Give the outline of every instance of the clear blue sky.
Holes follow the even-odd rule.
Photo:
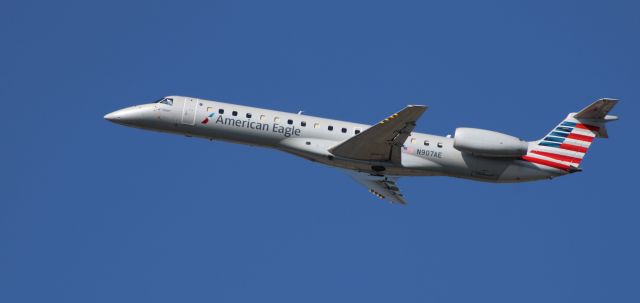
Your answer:
[[[639,302],[640,262],[638,186],[638,134],[640,67],[640,7],[633,1],[516,1],[357,2],[337,1],[188,1],[166,2],[12,1],[4,1],[0,13],[0,96],[3,102],[0,184],[0,302],[570,302]],[[583,164],[584,172],[559,179],[525,184],[497,185],[447,178],[405,178],[399,183],[411,203],[403,208],[380,201],[340,172],[275,151],[136,130],[108,123],[101,118],[108,112],[172,93],[367,123],[373,123],[411,103],[431,106],[419,122],[416,131],[447,135],[459,126],[493,129],[531,140],[539,138],[566,115],[603,96],[622,99],[615,111],[622,119],[609,127],[611,139],[596,141]]]

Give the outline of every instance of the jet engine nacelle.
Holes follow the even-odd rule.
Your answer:
[[[527,154],[528,147],[528,143],[515,137],[497,132],[487,130],[471,128],[457,128],[455,132],[453,146],[458,150],[476,155],[488,157],[519,157]]]

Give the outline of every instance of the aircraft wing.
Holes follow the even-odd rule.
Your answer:
[[[397,177],[373,175],[367,173],[351,171],[346,171],[354,180],[368,188],[371,193],[382,199],[386,199],[395,204],[406,204],[406,201],[396,184]]]
[[[416,124],[416,120],[423,114],[427,107],[420,105],[410,105],[399,112],[392,115],[373,126],[365,130],[361,133],[337,145],[329,150],[333,154],[337,156],[357,160],[391,162],[400,164],[401,147],[413,130]]]

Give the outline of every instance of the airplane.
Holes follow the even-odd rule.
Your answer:
[[[457,128],[453,136],[442,136],[413,132],[417,121],[428,107],[421,105],[410,105],[373,125],[369,125],[285,112],[181,96],[168,96],[151,103],[134,106],[115,111],[104,116],[107,121],[135,128],[277,149],[309,160],[342,169],[376,196],[397,204],[407,203],[397,184],[397,178],[405,176],[447,176],[496,183],[520,182],[549,179],[581,171],[580,164],[594,138],[608,138],[606,123],[619,118],[608,114],[619,100],[607,98],[600,99],[576,113],[571,113],[547,134],[539,140],[527,141],[505,134],[489,130],[463,127]]]

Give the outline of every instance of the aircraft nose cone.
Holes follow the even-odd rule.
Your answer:
[[[114,122],[117,118],[115,114],[114,113],[116,112],[111,112],[113,113],[109,113],[104,116],[104,119],[109,121]]]
[[[116,123],[123,122],[126,118],[126,109],[122,109],[106,114],[104,117],[105,120]]]
[[[143,106],[136,106],[122,109],[109,113],[104,116],[104,119],[111,122],[119,124],[132,125],[139,125],[147,123],[152,117],[150,109]]]

